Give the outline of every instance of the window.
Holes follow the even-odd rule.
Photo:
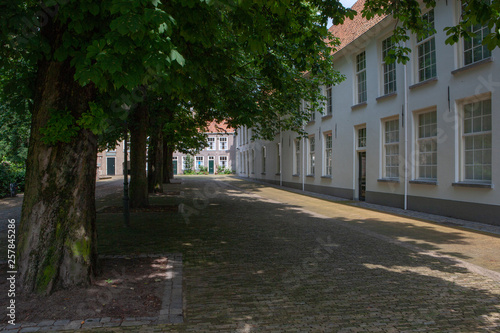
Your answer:
[[[308,111],[309,111],[310,115],[310,121],[315,121],[315,111],[310,109],[310,105],[309,102],[305,102],[305,110]]]
[[[206,149],[210,150],[214,150],[216,149],[215,146],[215,138],[211,137],[209,137],[208,140],[208,148]]]
[[[417,38],[418,62],[418,77],[420,82],[436,77],[436,61],[435,42],[434,33],[429,33],[423,38]],[[423,15],[423,19],[429,23],[429,29],[434,29],[434,9]]]
[[[266,147],[262,147],[262,173],[265,173],[266,171]]]
[[[332,174],[332,133],[328,133],[324,135],[325,145],[325,152],[324,175],[329,176],[333,175]]]
[[[276,173],[281,173],[281,145],[279,142],[276,146],[276,154],[277,166]]]
[[[492,127],[491,104],[491,100],[488,99],[483,101],[475,102],[464,105],[463,116],[463,143],[464,165],[464,180],[467,181],[491,183],[492,177]]]
[[[227,137],[223,137],[219,138],[219,149],[221,150],[225,150],[229,149],[227,147]]]
[[[253,175],[255,171],[255,151],[253,148],[251,151],[251,169],[250,171]]]
[[[420,179],[437,180],[437,114],[436,110],[431,112],[423,113],[418,115],[417,146],[418,157],[417,162],[417,177]]]
[[[394,48],[394,44],[390,37],[382,41],[382,58],[383,80],[383,94],[386,95],[392,93],[396,91],[396,63],[386,63],[385,59],[389,55],[391,50]]]
[[[367,101],[367,92],[366,69],[366,55],[365,51],[364,51],[356,56],[356,88],[357,104],[362,103]]]
[[[314,175],[315,171],[315,138],[314,136],[310,136],[309,139],[309,154],[308,159],[309,157],[308,166],[308,174],[310,175]]]
[[[366,128],[362,128],[358,129],[358,149],[361,149],[366,148]]]
[[[332,86],[331,84],[326,87],[326,96],[327,100],[326,109],[326,115],[332,115],[333,111],[333,99],[332,90]]]
[[[203,156],[196,156],[195,159],[196,159],[195,162],[195,166],[196,170],[200,170],[201,169],[199,168],[204,166],[204,160]]]
[[[192,163],[192,159],[187,159],[187,156],[183,156],[182,159],[182,170],[190,170],[192,167],[193,166],[189,164]]]
[[[399,119],[393,119],[385,122],[384,137],[384,152],[385,156],[384,161],[384,178],[399,178]]]
[[[491,52],[486,45],[482,45],[483,40],[490,32],[488,26],[482,26],[477,24],[475,25],[471,25],[467,30],[475,36],[471,37],[465,37],[463,41],[464,55],[464,65],[468,65],[482,60],[491,56]]]
[[[227,163],[227,156],[219,156],[219,166],[223,168],[227,168],[228,164]]]
[[[297,175],[300,174],[300,139],[299,141],[298,139],[294,141],[295,151],[294,159],[295,161],[294,165],[294,169],[293,173]]]

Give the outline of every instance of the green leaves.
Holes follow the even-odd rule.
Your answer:
[[[185,64],[185,60],[184,58],[177,50],[173,49],[170,54],[170,60],[172,61],[176,61],[180,66],[184,66]]]
[[[53,145],[58,142],[62,142],[69,143],[77,134],[80,129],[79,127],[75,125],[75,118],[71,114],[70,110],[55,110],[51,110],[51,115],[45,127],[40,129],[40,133],[43,135],[42,142],[48,145]]]
[[[91,130],[96,135],[104,133],[104,132],[109,126],[107,121],[108,117],[101,106],[99,106],[95,103],[91,102],[93,103],[89,103],[89,109],[87,112],[83,113],[81,117],[76,123],[83,128]]]

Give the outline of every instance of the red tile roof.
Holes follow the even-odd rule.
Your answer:
[[[339,38],[341,44],[337,48],[336,53],[358,38],[385,18],[385,16],[376,16],[370,20],[363,19],[361,12],[365,4],[365,0],[358,0],[351,8],[358,13],[353,20],[346,19],[343,24],[339,25],[333,25],[329,30],[335,37]]]
[[[208,124],[207,127],[207,133],[234,133],[234,129],[228,126],[227,122],[225,121],[219,123],[214,120]]]

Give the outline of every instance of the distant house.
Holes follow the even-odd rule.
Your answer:
[[[236,150],[234,137],[236,132],[225,123],[217,123],[214,121],[209,124],[206,134],[208,138],[208,147],[193,156],[193,161],[192,170],[199,170],[201,166],[206,167],[210,174],[216,174],[219,166],[224,169],[236,170]],[[97,158],[97,178],[118,175],[123,175],[124,153],[124,141],[117,143],[116,149],[109,149],[98,153]],[[173,155],[174,174],[183,174],[186,167],[186,157],[187,155],[176,151]],[[128,150],[130,154],[130,142]],[[130,167],[130,155],[129,157],[129,169]]]
[[[208,146],[198,153],[193,155],[191,168],[194,170],[200,170],[200,167],[206,167],[210,175],[217,173],[218,167],[225,169],[236,170],[236,149],[234,137],[235,133],[234,129],[229,127],[226,122],[218,123],[214,121],[209,124],[206,134],[208,138]],[[187,155],[176,151],[173,156],[174,174],[183,174],[185,170],[189,167],[188,162]]]

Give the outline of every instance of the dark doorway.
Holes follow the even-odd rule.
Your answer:
[[[107,160],[107,175],[115,175],[115,160],[114,156],[113,158],[108,157]]]
[[[366,189],[366,152],[359,152],[359,200],[364,201],[365,201]]]
[[[212,159],[213,160],[209,160],[209,174],[214,174],[214,160]]]
[[[177,175],[177,160],[173,160],[173,175]]]

